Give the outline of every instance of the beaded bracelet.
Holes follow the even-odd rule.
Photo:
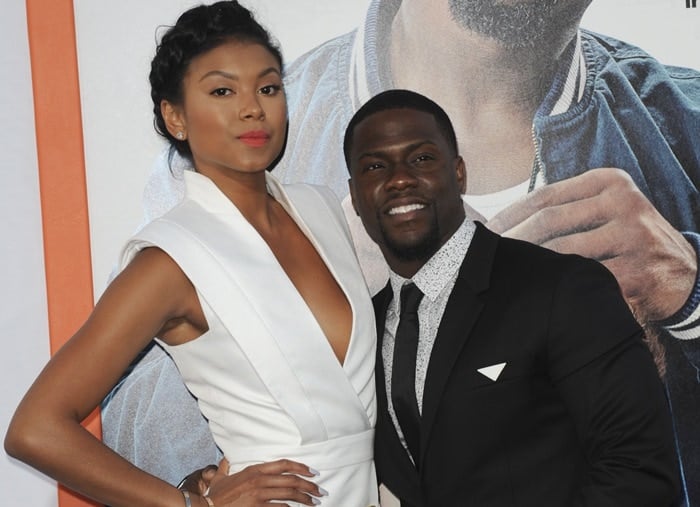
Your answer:
[[[183,490],[181,492],[185,500],[185,507],[192,507],[190,495],[189,491]]]

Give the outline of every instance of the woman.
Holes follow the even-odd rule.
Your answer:
[[[87,322],[52,359],[23,399],[10,425],[5,443],[6,451],[81,493],[112,506],[207,506],[264,505],[276,501],[345,506],[377,504],[377,490],[371,451],[375,410],[373,371],[375,340],[372,307],[339,206],[330,191],[305,185],[282,186],[268,172],[283,150],[286,132],[286,101],[282,86],[282,57],[263,28],[234,0],[191,9],[164,35],[153,60],[150,77],[157,129],[196,169],[185,173],[186,197],[177,207],[147,226],[127,244],[122,256],[123,270],[104,293]],[[209,422],[217,443],[230,464],[231,476],[217,475],[207,496],[186,494],[129,464],[93,438],[79,425],[116,382],[125,368],[154,335],[169,350]]]

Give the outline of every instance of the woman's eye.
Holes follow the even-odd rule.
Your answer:
[[[263,95],[275,95],[280,91],[282,87],[279,85],[268,85],[261,88],[260,87],[259,93]]]
[[[215,88],[211,93],[212,95],[217,96],[224,96],[232,94],[232,90],[228,88]]]

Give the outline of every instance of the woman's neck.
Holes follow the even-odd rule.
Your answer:
[[[221,191],[236,207],[251,225],[259,231],[273,229],[275,223],[274,212],[277,203],[273,197],[269,194],[266,179],[266,171],[247,172],[228,170],[197,170],[202,174],[210,178]]]

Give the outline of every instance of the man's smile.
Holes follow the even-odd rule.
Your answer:
[[[416,204],[410,204],[393,207],[388,210],[387,214],[392,215],[398,215],[408,213],[414,211],[421,210],[427,206],[424,204],[414,203]]]

